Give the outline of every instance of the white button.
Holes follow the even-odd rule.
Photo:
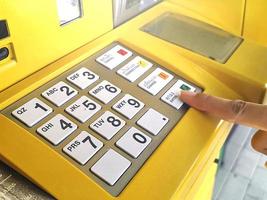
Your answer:
[[[50,120],[37,129],[37,132],[53,144],[56,145],[60,143],[62,141],[68,136],[75,130],[77,129],[77,125],[72,122],[61,114],[58,114]]]
[[[104,80],[90,91],[88,92],[92,95],[98,99],[102,102],[106,104],[109,102],[118,95],[121,91],[119,88],[109,82],[105,80]]]
[[[84,67],[67,77],[68,82],[69,81],[81,89],[84,89],[93,83],[100,78],[99,77],[99,76],[94,73],[86,68]]]
[[[93,116],[93,115],[101,109],[101,106],[97,103],[89,98],[85,96],[83,96],[80,98],[64,110],[79,121],[83,123]]]
[[[155,95],[159,92],[173,79],[173,75],[170,74],[163,70],[159,68],[158,68],[155,70],[141,82],[137,85],[148,92],[153,95]]]
[[[44,92],[43,91],[42,96],[49,100],[50,101],[57,106],[61,106],[62,105],[76,95],[77,95],[78,92],[74,89],[62,81],[61,81]]]
[[[68,144],[63,148],[63,151],[71,157],[78,162],[83,165],[97,152],[100,150],[103,145],[103,143],[99,140],[87,132],[86,131],[82,131],[81,133]]]
[[[142,58],[143,57],[136,56],[136,57],[124,66],[117,71],[118,75],[119,74],[131,82],[133,82],[146,72],[147,70],[151,68],[153,64]]]
[[[144,107],[144,103],[140,101],[132,96],[128,94],[126,94],[123,98],[116,103],[112,108],[114,109],[126,117],[126,118],[131,119]]]
[[[108,111],[105,112],[105,113],[94,122],[89,127],[98,133],[105,138],[109,140],[125,125],[125,121],[121,119],[112,113]]]
[[[132,55],[132,52],[123,47],[119,45],[117,45],[111,49],[96,59],[96,61],[100,63],[109,69],[112,69],[116,67]]]
[[[156,111],[153,109],[149,109],[137,122],[137,124],[149,132],[154,135],[157,135],[164,126],[168,123],[169,119],[160,113]]]
[[[20,107],[13,111],[12,114],[14,116],[18,119],[25,124],[30,127],[34,126],[36,124],[48,115],[54,110],[48,106],[37,98],[34,98]]]
[[[131,164],[131,162],[122,156],[118,153],[111,149],[103,155],[93,166],[90,170],[94,173],[109,184],[110,185],[114,185],[117,181],[129,167]]]
[[[117,142],[116,145],[130,155],[135,158],[137,158],[140,154],[147,146],[151,141],[151,138],[147,136],[136,128],[133,127],[127,131]]]
[[[187,83],[181,80],[178,80],[161,98],[161,100],[165,102],[178,110],[183,104],[183,102],[179,99],[178,94],[181,90],[195,91],[195,88]]]

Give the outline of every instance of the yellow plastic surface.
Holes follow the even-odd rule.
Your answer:
[[[10,43],[14,46],[15,58],[12,62],[4,63],[0,63],[0,91],[42,68],[53,61],[54,61],[92,40],[113,29],[112,14],[112,0],[93,0],[83,1],[82,5],[83,11],[82,17],[75,20],[66,25],[60,26],[57,8],[57,1],[42,1],[0,0],[0,19],[7,19],[10,37],[2,40],[0,40],[0,46]]]
[[[22,128],[0,114],[0,158],[35,182],[58,199],[85,199],[108,200],[114,199],[129,200],[144,199],[149,200],[182,199],[193,199],[210,168],[230,129],[233,125],[190,108],[182,119],[134,177],[119,196],[115,198],[106,192],[92,180],[83,174],[65,159]],[[233,99],[247,97],[252,98],[255,94],[259,99],[261,84],[267,79],[261,74],[267,70],[257,65],[265,63],[265,58],[260,57],[266,54],[266,50],[251,43],[244,42],[232,58],[223,66],[174,45],[161,40],[139,30],[145,24],[167,11],[177,12],[210,22],[207,18],[201,16],[190,10],[169,3],[163,2],[129,22],[72,52],[64,56],[65,51],[60,52],[62,57],[54,62],[49,58],[59,56],[57,49],[54,55],[43,60],[45,63],[52,62],[30,76],[8,88],[0,93],[0,110],[14,102],[20,98],[114,41],[118,41],[154,61],[203,88],[206,93]],[[5,77],[4,85],[12,84],[7,79],[17,73],[10,70],[1,72],[1,78]],[[253,65],[255,71],[248,69],[247,57],[253,51],[251,57],[258,58]],[[38,67],[34,65],[30,65],[24,70],[33,73]],[[65,46],[56,34],[52,40],[58,44]],[[214,74],[221,73],[220,81],[206,71],[210,71]],[[23,54],[28,64],[33,64],[33,60],[27,60],[27,50]],[[72,41],[70,45],[78,46],[80,41]],[[71,30],[63,37],[71,36]],[[87,27],[80,28],[79,32],[83,32]],[[55,43],[45,44],[40,44],[47,47]],[[40,33],[40,37],[45,37],[45,33]],[[193,62],[181,56],[189,57]],[[246,88],[240,91],[235,88]],[[66,43],[66,48],[71,49]],[[232,90],[230,86],[237,91]]]
[[[249,40],[254,41],[262,45],[267,46],[267,36],[266,38],[267,32],[267,28],[266,24],[267,14],[266,9],[267,11],[267,1],[263,0],[247,0],[246,11],[244,23],[244,35],[243,33],[244,38],[248,39]]]
[[[198,14],[205,17],[209,20],[213,22],[216,26],[220,27],[227,31],[241,36],[243,23],[243,18],[246,0],[200,0],[202,1],[196,0],[166,0],[168,1],[186,8],[193,11]]]

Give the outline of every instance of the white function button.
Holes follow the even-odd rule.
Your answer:
[[[37,132],[53,144],[56,145],[57,145],[73,132],[77,129],[77,125],[72,122],[61,114],[57,114],[57,115],[47,122],[37,129]]]
[[[165,102],[178,110],[183,104],[183,102],[179,99],[178,94],[181,90],[194,91],[197,89],[187,83],[181,80],[178,80],[161,98],[161,100]]]
[[[129,167],[131,164],[131,162],[125,158],[115,151],[111,149],[110,149],[92,166],[91,171],[102,179],[110,185],[114,185],[117,181],[124,173]]]
[[[151,68],[153,64],[151,63],[139,56],[136,56],[136,57],[124,66],[117,71],[118,75],[119,74],[131,82],[133,82],[146,72],[147,70]]]
[[[44,92],[43,91],[42,96],[46,98],[46,99],[50,101],[57,106],[60,106],[67,102],[69,100],[76,95],[77,95],[78,92],[70,86],[65,83],[62,81],[61,81]]]
[[[153,109],[149,109],[137,122],[138,125],[143,128],[149,132],[154,135],[157,135],[166,124],[168,123],[169,119],[160,113]]]
[[[131,119],[144,107],[144,103],[140,101],[132,96],[128,94],[126,94],[123,98],[116,103],[112,108],[123,115],[124,116],[129,119]]]
[[[163,70],[159,68],[158,68],[155,70],[148,76],[142,81],[137,85],[151,94],[154,95],[155,95],[159,93],[173,78],[173,75],[170,74]]]
[[[89,127],[98,133],[105,138],[109,140],[125,125],[125,121],[121,119],[112,113],[108,111],[105,112],[105,113],[94,122]]]
[[[151,141],[151,138],[147,136],[136,128],[133,127],[127,131],[117,142],[116,145],[130,155],[135,158],[137,158],[143,151],[148,145]]]
[[[35,98],[31,100],[18,108],[12,112],[12,115],[25,124],[29,127],[32,127],[48,115],[54,110],[38,99],[36,98]]]
[[[99,140],[87,132],[86,131],[82,131],[81,133],[68,144],[63,148],[63,151],[75,160],[82,165],[84,165],[94,154],[100,150],[103,145],[103,143]]]
[[[132,55],[132,52],[123,47],[119,45],[117,45],[111,49],[96,59],[96,61],[103,65],[109,69],[111,69],[111,70],[116,67]]]
[[[66,112],[75,118],[79,121],[83,123],[85,122],[101,109],[101,106],[97,103],[89,98],[85,96],[83,96],[80,98],[64,110],[66,111]]]
[[[122,91],[119,88],[109,82],[105,80],[103,81],[91,90],[89,92],[91,95],[98,99],[102,102],[106,104],[108,103],[120,93]]]
[[[87,87],[92,84],[99,79],[99,76],[91,71],[84,67],[67,77],[68,82],[69,81],[81,89],[85,89]]]

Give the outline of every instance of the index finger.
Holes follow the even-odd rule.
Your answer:
[[[197,109],[218,117],[225,120],[250,126],[261,129],[267,131],[267,106],[265,105],[258,104],[247,102],[240,100],[229,100],[213,96],[208,95],[204,93],[197,93],[182,91],[180,95],[180,99],[184,102],[193,107]]]

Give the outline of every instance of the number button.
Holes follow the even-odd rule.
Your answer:
[[[48,106],[37,98],[34,98],[17,109],[12,112],[12,115],[25,124],[29,127],[32,127],[48,115],[54,110]]]
[[[74,89],[62,81],[61,81],[44,92],[42,94],[43,97],[50,101],[57,106],[61,106],[62,105],[72,98],[78,94],[78,92]]]
[[[72,122],[61,114],[57,114],[57,115],[47,122],[37,129],[37,132],[54,145],[57,145],[73,132],[73,131],[77,129],[77,125]]]
[[[169,119],[165,116],[153,109],[149,109],[137,122],[138,125],[143,128],[149,132],[154,135],[157,135],[166,124],[168,123]]]
[[[86,68],[84,67],[67,77],[68,82],[69,81],[81,89],[85,89],[87,87],[92,84],[99,79],[99,76],[94,73]]]
[[[132,163],[127,159],[125,158],[115,151],[111,149],[110,149],[92,166],[91,171],[102,179],[110,185],[114,185],[129,167]]]
[[[119,88],[109,82],[105,80],[104,80],[89,92],[91,95],[98,99],[102,102],[106,104],[108,103],[120,93],[122,91]]]
[[[98,133],[105,138],[109,140],[126,124],[124,120],[121,119],[112,113],[108,111],[105,112],[105,113],[94,122],[89,127]]]
[[[183,102],[179,99],[178,94],[181,90],[195,91],[195,88],[192,86],[188,84],[181,80],[178,80],[161,98],[161,100],[165,102],[171,106],[177,109],[178,110],[183,104]]]
[[[63,151],[75,160],[82,165],[84,165],[94,154],[100,150],[103,145],[103,143],[99,140],[87,132],[86,131],[82,131],[81,133],[68,144],[63,148]]]
[[[144,106],[144,103],[140,101],[134,97],[128,94],[126,94],[123,98],[118,101],[112,108],[124,116],[128,119],[132,119]]]
[[[79,121],[83,123],[93,116],[96,113],[101,109],[101,106],[89,98],[85,96],[83,96],[65,109],[66,112],[75,118]]]
[[[143,151],[148,145],[151,141],[151,138],[147,136],[136,128],[132,127],[117,141],[116,145],[130,155],[135,158],[137,158]]]

